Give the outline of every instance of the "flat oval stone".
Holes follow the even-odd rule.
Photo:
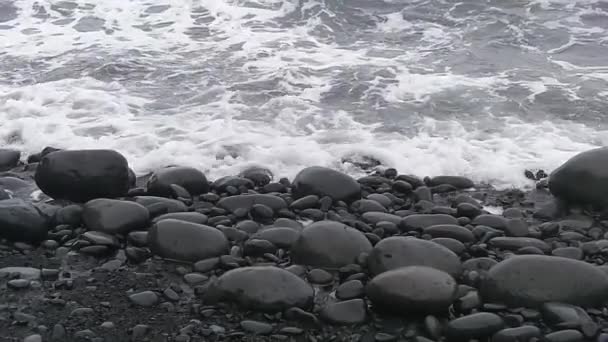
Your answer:
[[[87,202],[84,206],[82,217],[85,226],[90,230],[103,232],[109,234],[125,234],[131,231],[146,228],[149,223],[149,211],[143,206],[135,202],[115,200],[111,199],[95,199]]]
[[[385,207],[379,203],[375,201],[371,200],[363,199],[361,200],[355,201],[352,205],[352,207],[355,211],[360,213],[377,212],[384,213],[387,211]]]
[[[208,291],[204,294],[204,298],[211,303],[222,301],[234,302],[244,308],[249,309],[270,312],[283,311],[292,307],[307,308],[312,305],[313,295],[313,288],[303,280],[294,274],[281,268],[269,266],[254,266],[234,269],[225,273],[209,285]]]
[[[198,224],[206,224],[208,219],[206,215],[196,212],[177,212],[173,213],[169,213],[161,215],[157,217],[153,220],[153,224],[164,219],[173,219],[185,221]]]
[[[350,202],[361,198],[361,188],[358,182],[351,177],[343,173],[323,167],[314,166],[303,169],[299,172],[294,179],[292,186],[292,193],[296,199],[309,195],[316,195],[320,197],[328,196],[335,201],[341,201]]]
[[[428,183],[429,186],[437,186],[446,184],[452,186],[457,189],[466,189],[474,187],[473,181],[465,177],[457,176],[437,176],[430,179]]]
[[[392,205],[392,201],[386,196],[382,194],[371,194],[366,197],[368,200],[372,200],[377,202],[384,206],[386,208],[390,207]]]
[[[291,248],[291,247],[299,237],[299,233],[291,228],[267,228],[253,235],[252,238],[266,240],[277,246],[281,248]]]
[[[217,229],[207,226],[174,219],[167,219],[158,222],[151,228],[148,235],[149,245],[153,253],[165,258],[192,262],[213,257],[220,256],[228,252],[229,244],[224,234]]]
[[[584,337],[582,333],[577,330],[571,329],[567,329],[569,330],[564,330],[558,331],[545,335],[543,341],[546,342],[576,342],[583,341]]]
[[[489,240],[489,246],[505,250],[515,251],[521,248],[528,247],[534,247],[539,249],[544,252],[548,252],[550,250],[550,246],[548,244],[541,240],[533,238],[515,237],[496,237]]]
[[[362,297],[364,295],[365,291],[363,283],[359,280],[349,280],[340,285],[336,290],[336,298],[341,300],[345,300]]]
[[[409,266],[387,271],[378,275],[371,280],[366,289],[367,294],[374,307],[384,311],[401,314],[426,313],[440,313],[445,312],[455,299],[457,290],[457,282],[448,274],[439,270],[422,266]]]
[[[472,232],[468,229],[464,227],[457,225],[444,224],[442,225],[436,225],[424,228],[423,232],[430,235],[431,237],[436,238],[442,237],[445,238],[450,238],[466,243],[475,241],[475,238]]]
[[[154,205],[154,206],[163,207],[165,213],[187,212],[187,208],[185,204],[178,200],[168,198],[152,196],[138,196],[134,198],[136,202],[148,208]]]
[[[265,194],[248,194],[246,195],[239,195],[222,198],[218,203],[218,207],[222,208],[229,211],[234,214],[236,212],[240,209],[250,211],[255,204],[259,204],[267,206],[276,211],[287,208],[287,204],[281,197]]]
[[[375,224],[382,221],[390,222],[395,224],[398,225],[401,223],[402,218],[399,216],[391,214],[379,212],[367,212],[362,215],[361,216],[364,221],[371,224]]]
[[[479,225],[488,226],[497,229],[504,230],[507,224],[507,219],[501,216],[489,214],[483,214],[476,217],[473,220],[472,225]]]
[[[404,231],[418,230],[422,230],[430,226],[447,224],[454,225],[458,225],[458,220],[454,217],[444,214],[414,214],[403,218],[400,225]]]
[[[491,342],[508,342],[529,341],[533,338],[540,338],[541,332],[539,328],[535,326],[530,325],[526,325],[520,327],[503,329],[497,332],[492,338]]]
[[[362,253],[369,253],[373,247],[363,233],[353,228],[338,222],[330,221],[319,221],[308,226],[303,229],[298,239],[292,247],[291,256],[294,263],[298,264],[321,267],[334,268],[338,268],[355,262],[358,256]]]
[[[443,271],[455,277],[459,276],[461,272],[461,264],[457,255],[445,247],[436,243],[430,241],[408,237],[400,237],[390,237],[382,240],[374,246],[368,258],[368,268],[372,274],[379,274],[386,271],[407,266],[425,266],[435,268]]]
[[[551,256],[530,255],[512,257],[503,261],[491,268],[481,285],[481,294],[485,302],[493,302],[506,304],[515,307],[536,307],[548,302],[560,302],[589,307],[594,307],[600,305],[608,299],[608,276],[598,268],[588,263],[571,259]]]
[[[447,248],[453,252],[458,255],[460,255],[466,251],[466,246],[461,242],[457,240],[450,238],[435,238],[430,240],[430,241],[441,245]]]
[[[363,299],[352,299],[350,300],[328,304],[320,311],[320,317],[324,320],[332,324],[341,325],[351,325],[365,322],[367,315],[367,306]]]
[[[89,231],[82,234],[82,238],[96,245],[103,245],[112,247],[116,247],[120,246],[119,241],[112,235],[105,233],[97,231]]]
[[[446,335],[450,341],[468,341],[472,339],[483,339],[491,336],[505,327],[505,323],[501,317],[495,314],[486,312],[480,312],[461,317],[450,321],[447,325],[446,330]]]
[[[578,260],[582,260],[583,258],[583,252],[580,248],[576,247],[560,247],[562,248],[557,248],[553,250],[551,254],[555,256],[563,257]]]

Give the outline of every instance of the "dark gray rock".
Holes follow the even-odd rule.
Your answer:
[[[298,264],[321,267],[336,268],[354,263],[361,253],[369,253],[373,247],[362,232],[341,223],[332,221],[318,221],[304,228],[298,239],[292,247],[291,256],[294,263]]]
[[[266,240],[270,242],[274,245],[281,248],[290,248],[295,243],[299,236],[298,232],[291,228],[267,228],[253,235],[252,238],[257,239]]]
[[[260,224],[254,221],[250,220],[246,220],[240,222],[236,224],[236,229],[240,230],[249,234],[253,234],[257,232],[260,228]]]
[[[407,216],[402,219],[400,226],[404,231],[421,230],[431,226],[438,225],[448,224],[453,225],[458,225],[458,220],[454,217],[448,215],[442,214],[415,214],[413,215]]]
[[[177,166],[160,169],[154,172],[147,182],[147,191],[150,196],[171,197],[172,192],[171,187],[172,184],[176,184],[184,188],[192,195],[198,195],[206,193],[209,191],[209,184],[204,174],[198,170],[190,167],[180,167]]]
[[[427,201],[432,203],[433,198],[432,195],[431,189],[425,186],[420,186],[414,190],[414,197],[416,201]]]
[[[562,303],[551,302],[545,303],[541,306],[541,312],[544,322],[549,326],[557,330],[566,327],[586,331],[590,331],[593,337],[598,330],[598,327],[584,309],[580,307]]]
[[[528,228],[528,224],[522,219],[515,218],[513,219],[507,219],[507,221],[504,230],[506,235],[512,237],[526,237],[529,233]]]
[[[4,238],[9,240],[36,243],[46,240],[48,232],[47,227],[48,223],[47,220],[36,207],[19,199],[8,199],[0,201],[0,238]]]
[[[20,157],[20,152],[15,150],[5,149],[0,149],[0,171],[5,171],[15,167],[18,165]]]
[[[113,247],[115,248],[120,246],[118,239],[112,235],[103,232],[97,231],[89,231],[84,233],[81,237],[85,240],[90,242],[95,245],[101,245]]]
[[[480,340],[491,336],[505,327],[505,323],[501,317],[495,314],[486,312],[480,312],[454,319],[447,324],[445,334],[450,341],[469,341],[473,339]]]
[[[336,298],[342,300],[346,300],[356,298],[363,297],[365,290],[363,283],[359,280],[349,280],[340,285],[336,290]]]
[[[153,217],[151,207],[156,206],[162,209],[162,214],[170,213],[185,212],[188,210],[185,204],[178,200],[161,197],[151,196],[138,196],[134,198],[136,203],[140,204],[147,208],[150,212],[150,215]]]
[[[544,252],[548,252],[550,250],[550,246],[548,244],[541,240],[533,238],[515,237],[496,237],[489,240],[489,246],[494,247],[499,249],[515,251],[521,248],[528,247],[534,247]]]
[[[84,202],[97,198],[112,198],[125,196],[129,189],[129,171],[127,160],[118,152],[110,150],[75,150],[71,151],[59,151],[48,154],[42,158],[36,170],[35,177],[36,184],[46,194],[56,199],[64,199],[76,202]]]
[[[315,166],[306,168],[298,173],[295,178],[292,185],[292,193],[296,199],[309,195],[316,195],[321,197],[325,196],[329,196],[335,201],[340,201],[351,202],[361,198],[361,188],[358,182],[351,177],[338,171],[322,167]]]
[[[534,338],[540,338],[541,332],[539,328],[535,326],[530,325],[526,325],[520,327],[503,329],[494,334],[492,338],[491,342],[511,342],[530,341]]]
[[[405,315],[419,313],[445,313],[456,297],[457,283],[449,274],[436,269],[420,266],[412,266],[391,270],[378,275],[371,280],[366,289],[367,295],[374,307],[380,310]]]
[[[386,213],[378,212],[366,212],[361,216],[364,221],[371,224],[376,224],[383,221],[388,222],[395,223],[393,224],[399,225],[403,219],[399,216],[395,215]]]
[[[386,208],[390,207],[392,204],[392,200],[390,199],[386,196],[382,194],[371,194],[367,196],[367,197],[368,200],[372,200],[377,202],[384,206]]]
[[[369,255],[367,263],[369,269],[372,274],[379,274],[386,271],[407,266],[426,266],[441,270],[455,277],[459,276],[461,272],[461,264],[457,255],[443,246],[430,241],[408,237],[391,237],[382,240],[376,244]]]
[[[218,257],[228,252],[229,244],[224,234],[217,229],[208,226],[172,219],[167,219],[158,222],[150,229],[148,237],[149,246],[153,253],[164,258],[186,261],[196,261],[213,257]]]
[[[392,189],[397,192],[405,194],[408,194],[412,192],[413,188],[413,186],[409,183],[405,181],[401,180],[396,180],[392,185]]]
[[[148,307],[154,306],[158,301],[159,300],[158,296],[155,292],[151,291],[144,291],[142,292],[136,293],[129,296],[129,300],[134,304],[141,306]]]
[[[544,335],[543,342],[579,342],[584,340],[584,337],[582,333],[576,330],[570,329],[558,331]]]
[[[229,176],[224,177],[220,178],[213,182],[212,187],[219,193],[223,193],[228,191],[228,187],[233,187],[237,189],[243,187],[247,189],[253,188],[255,186],[254,182],[249,179],[241,177]]]
[[[283,311],[292,307],[307,308],[312,305],[313,297],[313,288],[295,274],[280,268],[269,266],[254,266],[234,269],[225,273],[209,285],[208,289],[204,295],[204,299],[210,303],[221,301],[229,301],[237,304],[244,308],[249,309],[270,312]]]
[[[213,270],[219,266],[220,261],[218,257],[213,257],[215,258],[210,258],[198,261],[194,263],[193,268],[196,272],[205,273]]]
[[[457,176],[439,176],[429,179],[428,185],[433,187],[443,185],[445,184],[450,185],[457,189],[466,189],[474,187],[473,181],[465,177]]]
[[[273,218],[274,214],[274,213],[273,209],[265,205],[261,204],[255,204],[251,207],[250,211],[251,217],[256,220],[263,222],[267,221]]]
[[[592,204],[601,207],[605,207],[607,203],[606,193],[608,192],[608,148],[604,147],[583,152],[571,158],[558,168],[552,172],[549,178],[549,188],[553,195],[567,202],[585,204]]]
[[[274,327],[270,324],[262,322],[250,320],[244,320],[240,322],[240,324],[241,328],[246,331],[255,335],[266,335],[271,333]]]
[[[515,256],[505,260],[491,268],[481,285],[481,294],[485,301],[501,303],[516,307],[522,306],[529,307],[536,307],[548,302],[562,302],[577,305],[593,307],[600,305],[608,299],[608,276],[598,268],[590,264],[580,261],[558,257],[534,255]]]
[[[466,246],[461,242],[457,240],[450,238],[435,238],[430,240],[433,242],[439,244],[447,248],[453,252],[458,255],[460,255],[466,251]]]
[[[458,204],[456,210],[457,208],[457,216],[462,217],[474,218],[480,215],[481,215],[481,210],[478,205],[471,204],[471,203],[464,202]]]
[[[82,217],[85,227],[90,230],[98,231],[110,234],[125,234],[131,231],[147,228],[149,221],[149,211],[143,206],[135,202],[115,200],[111,199],[96,199],[87,202],[84,206]]]
[[[387,211],[385,207],[379,203],[372,200],[362,199],[355,201],[352,205],[352,207],[355,212],[363,213],[374,212],[384,213]]]
[[[468,229],[458,225],[444,224],[442,225],[437,225],[431,226],[424,228],[423,232],[435,238],[443,237],[444,238],[450,238],[466,243],[475,241],[475,238],[472,232]]]
[[[232,213],[236,213],[240,209],[248,212],[255,204],[262,204],[269,207],[275,211],[287,208],[287,204],[281,197],[265,194],[251,194],[247,195],[241,195],[226,197],[222,199],[218,202],[218,207],[222,208],[231,212]]]
[[[324,307],[322,309],[319,316],[324,320],[332,324],[341,325],[351,325],[365,322],[367,317],[367,306],[363,299],[352,299],[350,300],[328,304]]]
[[[185,221],[198,224],[206,224],[208,219],[206,215],[196,212],[177,212],[171,213],[164,214],[153,219],[153,224],[164,219],[173,219]]]
[[[499,229],[504,231],[506,227],[507,223],[507,219],[501,216],[494,215],[488,214],[484,214],[476,217],[472,222],[473,225],[480,225],[487,226],[492,228]]]
[[[582,260],[583,258],[583,252],[580,248],[576,247],[563,247],[559,248],[553,249],[551,254],[555,256],[573,259],[578,260]]]
[[[83,210],[82,206],[78,205],[69,205],[59,209],[56,213],[54,218],[54,222],[56,225],[60,225],[64,224],[68,225],[72,227],[77,227],[81,224],[82,220],[82,216]]]
[[[311,208],[315,208],[319,206],[319,197],[316,195],[309,195],[298,199],[294,201],[290,204],[290,208],[296,210],[303,210]]]
[[[244,178],[251,180],[256,186],[263,186],[268,184],[273,180],[273,175],[271,171],[267,169],[259,167],[251,167],[242,171],[238,176]]]
[[[252,239],[247,240],[243,246],[243,251],[244,255],[249,256],[262,256],[267,253],[274,254],[278,248],[274,244],[269,241],[252,238]]]
[[[330,283],[333,281],[333,275],[330,273],[324,270],[320,269],[312,269],[308,274],[308,279],[310,283],[315,284],[320,284],[322,285]]]

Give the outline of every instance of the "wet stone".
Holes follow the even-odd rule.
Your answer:
[[[552,251],[552,255],[562,257],[578,260],[582,260],[583,256],[583,252],[580,248],[576,247],[560,247],[562,248],[557,248]]]
[[[313,269],[308,273],[308,277],[309,281],[313,284],[327,284],[331,282],[332,282],[333,278],[332,274],[324,270],[320,269]]]
[[[446,336],[452,341],[468,341],[472,339],[482,339],[491,336],[505,327],[504,322],[501,317],[495,314],[486,312],[480,312],[461,317],[450,321],[447,325],[446,330]]]
[[[365,321],[367,317],[367,313],[366,311],[367,307],[365,303],[362,299],[352,299],[350,300],[328,304],[321,310],[320,315],[322,319],[332,324],[343,325],[348,325],[361,323]]]
[[[359,280],[349,280],[340,285],[336,290],[336,297],[341,300],[345,300],[357,298],[361,297],[365,294],[365,289],[363,283]]]
[[[583,334],[576,330],[571,329],[567,330],[563,330],[547,334],[544,336],[543,341],[548,342],[579,342],[584,340]]]
[[[158,301],[158,296],[155,292],[149,291],[145,291],[137,293],[136,293],[129,296],[129,300],[133,303],[137,305],[147,307],[154,306]]]
[[[12,289],[16,290],[25,289],[29,287],[30,285],[30,281],[26,279],[15,279],[8,281],[7,286]]]
[[[240,322],[240,325],[242,329],[246,331],[255,335],[266,335],[271,333],[273,329],[272,325],[262,322],[250,320],[245,320]]]

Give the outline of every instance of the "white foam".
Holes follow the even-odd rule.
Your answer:
[[[378,41],[356,41],[345,47],[317,32],[331,32],[341,22],[327,23],[338,16],[323,1],[269,0],[166,1],[151,3],[133,0],[105,0],[87,8],[86,0],[77,0],[70,24],[58,25],[56,21],[66,17],[52,8],[53,0],[16,0],[20,17],[6,23],[15,27],[0,31],[0,46],[13,58],[24,62],[17,73],[8,73],[16,81],[0,83],[0,144],[34,154],[47,145],[65,148],[111,148],[121,151],[139,174],[171,164],[195,166],[213,178],[237,173],[249,165],[266,166],[278,176],[293,176],[305,166],[321,165],[340,169],[358,176],[364,172],[340,160],[353,155],[374,157],[387,167],[421,176],[462,175],[499,187],[520,187],[532,185],[523,175],[524,168],[551,170],[576,153],[608,143],[608,132],[595,127],[566,121],[538,122],[485,115],[466,120],[468,112],[442,119],[420,118],[407,111],[416,106],[433,106],[434,96],[450,91],[456,95],[471,90],[490,96],[507,87],[517,85],[529,91],[522,98],[531,102],[553,87],[563,89],[574,100],[577,94],[574,86],[558,76],[532,75],[524,81],[514,78],[507,72],[479,75],[464,75],[428,61],[433,57],[469,48],[458,28],[432,23],[411,23],[399,12],[385,14],[374,28],[365,30]],[[136,62],[146,76],[136,82],[107,82],[90,76],[75,59],[99,68],[114,64]],[[568,77],[606,81],[606,67],[586,68],[555,60]],[[388,108],[414,119],[399,121],[404,131],[386,129],[381,117],[371,115]],[[73,27],[84,15],[104,19],[104,31],[78,32]],[[328,105],[326,98],[334,92],[345,98],[343,106]],[[69,78],[56,80],[48,75],[61,68],[74,72]],[[193,28],[208,30],[210,36],[194,40],[188,32]],[[509,22],[509,34],[522,41],[526,33]],[[35,5],[46,7],[49,18],[33,17]],[[285,24],[279,20],[287,15],[306,18],[295,24]],[[145,13],[150,5],[169,5],[163,13]],[[566,2],[544,0],[536,2],[550,9]],[[569,20],[557,20],[543,24],[567,27]],[[597,34],[599,28],[583,29],[572,34]],[[404,48],[399,39],[414,39],[417,43]],[[259,91],[249,91],[255,84],[268,84]],[[410,1],[390,0],[389,4],[410,4]],[[175,84],[175,89],[162,88],[164,82]],[[206,16],[202,24],[196,22],[198,16]],[[246,97],[252,98],[255,104],[247,104]],[[41,65],[29,66],[30,59]],[[361,117],[362,107],[369,117]]]

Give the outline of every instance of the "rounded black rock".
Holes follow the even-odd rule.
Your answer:
[[[149,195],[164,197],[171,197],[172,194],[171,185],[176,184],[184,188],[192,195],[198,195],[206,193],[209,191],[209,184],[204,174],[199,170],[189,167],[183,167],[176,166],[160,169],[154,172],[147,182],[147,190]]]
[[[353,228],[338,222],[330,221],[318,221],[304,228],[299,237],[292,247],[291,255],[294,263],[312,266],[322,267],[335,268],[350,264],[355,262],[357,257],[362,253],[371,251],[372,246],[363,233]]]
[[[420,266],[411,266],[391,270],[380,274],[373,278],[367,286],[366,292],[375,309],[405,315],[419,313],[444,313],[456,298],[457,283],[450,275],[442,271],[428,267]]]
[[[306,168],[299,172],[293,181],[292,188],[292,192],[295,198],[300,198],[308,195],[329,196],[335,201],[344,201],[351,202],[361,198],[361,188],[358,182],[351,177],[338,171],[322,167],[315,166]]]
[[[0,238],[5,238],[9,240],[38,243],[46,239],[48,234],[48,221],[40,212],[36,207],[19,199],[8,199],[0,201]]]
[[[112,198],[125,196],[129,189],[129,171],[127,160],[118,152],[110,150],[75,150],[71,151],[59,151],[48,154],[42,158],[36,170],[35,179],[37,185],[44,193],[56,199],[65,199],[77,202],[84,202],[97,198]]]
[[[204,299],[210,303],[225,301],[233,302],[244,308],[268,312],[283,311],[295,307],[306,309],[312,305],[313,297],[313,290],[311,286],[294,274],[281,268],[269,266],[253,266],[239,268],[226,272],[215,281],[211,283],[204,295]]]
[[[505,323],[501,317],[495,314],[486,312],[480,312],[461,317],[450,321],[447,325],[446,330],[446,336],[451,341],[468,341],[472,339],[483,339],[491,336],[505,327]]]

